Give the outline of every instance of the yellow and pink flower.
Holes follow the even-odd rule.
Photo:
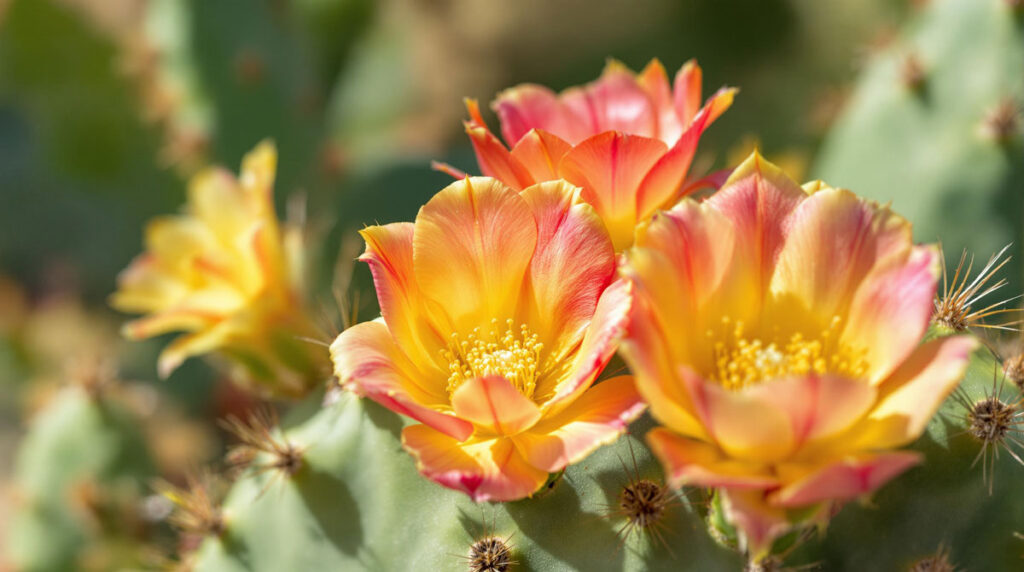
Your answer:
[[[572,88],[559,95],[540,85],[524,84],[502,92],[493,103],[507,148],[485,125],[475,100],[466,100],[470,118],[466,124],[482,173],[519,190],[540,182],[563,179],[582,188],[582,198],[592,205],[606,224],[617,252],[632,244],[634,226],[701,184],[685,182],[701,133],[732,104],[735,89],[722,88],[701,107],[702,71],[693,60],[679,70],[671,87],[664,67],[655,59],[638,75],[616,61],[610,62],[598,80],[586,86]]]
[[[615,252],[606,230],[593,208],[580,198],[580,190],[562,181],[532,185],[519,192],[489,178],[465,178],[445,188],[422,207],[414,223],[397,223],[363,229],[366,250],[361,259],[371,266],[382,318],[354,326],[341,334],[330,347],[336,373],[344,386],[418,422],[403,429],[402,444],[415,458],[421,473],[444,486],[467,493],[475,500],[507,501],[527,497],[543,485],[548,476],[583,458],[596,448],[617,438],[644,407],[630,377],[624,375],[593,384],[612,356],[626,324],[630,300],[629,283],[616,278]]]
[[[629,332],[622,349],[651,412],[662,426],[648,433],[648,441],[674,486],[688,484],[720,488],[725,516],[737,527],[752,558],[763,556],[776,538],[798,524],[790,518],[825,518],[843,502],[869,493],[922,460],[917,452],[893,450],[916,439],[963,374],[976,341],[966,337],[949,337],[921,343],[929,323],[939,270],[937,248],[912,244],[910,223],[887,208],[816,181],[801,187],[756,154],[742,164],[717,193],[702,203],[687,199],[640,225],[624,271],[635,287]]]
[[[298,338],[319,335],[304,309],[300,237],[297,229],[283,231],[276,217],[272,196],[277,159],[276,150],[270,142],[263,142],[244,158],[239,180],[224,168],[207,168],[191,180],[184,214],[160,217],[148,223],[145,236],[147,250],[119,275],[117,291],[110,302],[118,310],[148,314],[125,325],[124,334],[131,339],[143,339],[174,331],[188,332],[168,345],[159,356],[158,370],[164,378],[190,357],[213,352],[229,360],[236,380],[273,396],[299,396],[329,375],[326,352]]]

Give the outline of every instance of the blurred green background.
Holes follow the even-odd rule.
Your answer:
[[[723,84],[741,88],[735,104],[702,139],[697,163],[705,168],[733,164],[756,146],[799,179],[835,172],[834,182],[881,200],[916,205],[925,199],[890,196],[884,179],[895,176],[910,193],[927,172],[947,183],[949,162],[933,154],[894,175],[870,160],[876,152],[901,166],[897,156],[935,137],[872,140],[854,132],[876,116],[840,120],[839,135],[827,135],[848,105],[857,80],[895,83],[893,68],[907,76],[908,33],[899,31],[926,3],[895,0],[636,0],[627,9],[617,0],[487,2],[451,0],[0,0],[0,471],[0,484],[10,480],[14,448],[29,419],[82,356],[113,356],[120,378],[135,381],[135,400],[162,440],[155,446],[157,470],[207,462],[222,445],[210,421],[247,398],[225,386],[205,363],[189,363],[165,382],[156,382],[155,355],[166,339],[131,345],[116,340],[119,317],[104,306],[118,273],[141,249],[145,220],[180,208],[188,176],[207,163],[236,168],[243,154],[265,137],[277,142],[280,158],[276,196],[281,214],[292,197],[305,196],[318,295],[326,315],[337,311],[327,292],[342,240],[366,224],[411,219],[420,205],[450,179],[429,169],[434,158],[475,173],[475,161],[462,128],[464,95],[488,102],[503,87],[530,80],[558,89],[596,79],[609,56],[638,69],[655,56],[672,72],[694,56],[703,67],[706,95]],[[1021,154],[1012,147],[991,161],[996,195],[973,199],[964,192],[975,176],[967,171],[938,209],[970,209],[971,200],[985,202],[973,220],[921,221],[928,212],[911,208],[930,234],[948,228],[947,249],[975,246],[981,258],[1020,232]],[[1005,91],[977,104],[987,108],[1006,95],[1019,107],[1024,73],[1018,50],[999,63]],[[1003,214],[997,233],[972,243],[973,226],[997,209]],[[0,543],[16,494],[6,483],[0,499]],[[982,67],[989,64],[980,39],[977,50],[965,50]],[[844,136],[865,142],[855,154],[845,152]],[[871,108],[870,86],[858,90],[861,107]],[[365,294],[361,312],[374,313],[373,293]],[[933,94],[938,105],[947,95],[940,84]],[[986,35],[984,27],[970,30],[975,39]],[[364,270],[358,270],[357,284],[367,284]],[[857,183],[882,179],[868,190]]]

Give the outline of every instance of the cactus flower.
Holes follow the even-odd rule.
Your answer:
[[[844,502],[871,492],[920,461],[919,453],[893,450],[914,440],[961,378],[976,341],[967,337],[947,337],[921,343],[929,323],[939,270],[937,248],[912,244],[910,223],[887,208],[816,181],[801,187],[755,153],[734,171],[721,190],[702,203],[687,198],[638,227],[636,244],[628,251],[624,274],[634,282],[634,302],[623,352],[654,418],[662,425],[648,433],[648,441],[674,486],[688,484],[720,488],[725,513],[754,559],[765,555],[774,539],[809,519],[825,519]]]
[[[571,88],[558,96],[547,88],[530,83],[504,90],[493,103],[507,147],[485,126],[476,101],[466,100],[470,117],[465,128],[472,142],[482,174],[496,178],[518,190],[543,181],[564,179],[582,188],[582,197],[593,206],[608,228],[617,252],[631,245],[635,225],[698,186],[684,184],[701,134],[731,105],[735,89],[722,88],[701,107],[702,71],[693,60],[679,70],[671,87],[665,69],[658,60],[652,60],[640,74],[635,74],[620,63],[611,60],[598,80],[586,86]]]
[[[187,204],[182,214],[157,218],[148,224],[145,235],[147,250],[119,275],[117,292],[111,297],[111,305],[122,311],[148,314],[125,325],[123,331],[129,339],[142,339],[174,331],[189,332],[173,341],[160,355],[157,369],[165,378],[187,358],[215,351],[234,365],[234,379],[274,396],[299,396],[329,374],[328,354],[298,337],[318,335],[303,307],[298,233],[283,232],[275,215],[272,193],[277,157],[272,143],[263,142],[244,158],[239,180],[222,168],[210,168],[197,174],[189,183]]]
[[[580,190],[562,181],[537,184],[518,192],[491,178],[466,178],[446,187],[421,208],[414,223],[397,223],[363,229],[366,251],[361,257],[372,271],[382,317],[347,329],[330,346],[336,374],[344,386],[422,423],[408,426],[402,432],[402,445],[416,460],[420,473],[442,485],[465,492],[477,501],[506,501],[527,497],[543,485],[549,475],[586,456],[592,450],[617,438],[644,407],[630,376],[619,376],[593,384],[616,350],[628,313],[630,294],[628,283],[616,277],[615,255],[607,232],[591,206],[580,199]]]

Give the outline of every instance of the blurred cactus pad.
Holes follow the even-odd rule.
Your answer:
[[[942,240],[948,256],[958,256],[963,248],[986,256],[1013,242],[1011,281],[1018,286],[1024,277],[1020,262],[1024,249],[1024,148],[1021,113],[1024,103],[1024,23],[1019,2],[997,1],[939,0],[927,2],[883,52],[875,57],[864,72],[846,108],[824,140],[811,175],[891,205],[915,224],[915,240],[928,241]]]
[[[19,509],[14,513],[8,540],[13,564],[17,570],[65,570],[83,567],[95,569],[117,569],[141,566],[144,554],[141,549],[149,535],[148,526],[141,514],[142,500],[148,493],[149,480],[155,477],[155,470],[144,441],[139,434],[140,421],[121,404],[82,387],[69,386],[58,393],[44,410],[35,417],[19,451],[15,476]]]
[[[825,526],[791,532],[776,541],[770,560],[749,563],[714,491],[698,488],[668,489],[661,466],[643,439],[656,422],[646,413],[623,436],[555,475],[530,499],[482,504],[424,478],[401,444],[401,429],[413,422],[324,378],[293,401],[272,401],[227,383],[220,358],[190,360],[164,382],[157,382],[156,357],[168,337],[116,348],[119,373],[184,413],[169,422],[124,403],[117,390],[77,382],[62,359],[37,348],[39,308],[70,292],[101,313],[121,271],[141,251],[146,220],[181,211],[190,177],[211,164],[235,170],[245,153],[262,140],[273,141],[279,153],[273,199],[278,217],[305,229],[305,297],[324,336],[290,341],[316,353],[351,322],[377,318],[380,312],[365,264],[349,271],[362,246],[355,232],[369,225],[413,220],[420,206],[452,179],[429,168],[434,158],[474,173],[473,152],[462,131],[462,95],[488,102],[500,88],[526,80],[562,89],[590,78],[610,55],[637,69],[655,55],[673,70],[698,57],[708,86],[738,86],[737,100],[701,141],[692,172],[726,169],[754,145],[783,167],[886,204],[913,223],[915,242],[941,241],[948,261],[965,249],[982,261],[1009,243],[1012,260],[998,271],[1010,298],[1024,289],[1024,7],[1020,0],[841,1],[777,0],[552,2],[480,3],[466,0],[0,0],[0,285],[0,570],[26,571],[183,569],[214,572],[308,570],[568,571],[573,570],[1024,570],[1024,407],[1021,382],[1020,340],[968,331],[982,340],[961,383],[911,448],[925,459],[869,497],[848,503]],[[1010,408],[998,440],[977,429],[980,404]],[[200,465],[223,479],[223,488],[187,476]],[[158,434],[188,436],[154,446]],[[168,466],[167,459],[185,458],[198,466]],[[274,411],[241,430],[251,417],[254,411]]]

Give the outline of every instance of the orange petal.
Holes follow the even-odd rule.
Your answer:
[[[848,428],[865,414],[876,401],[876,389],[860,380],[853,380],[831,375],[805,375],[767,382],[750,388],[746,391],[750,396],[771,404],[787,414],[797,446],[807,442],[824,439],[835,435]]]
[[[973,337],[961,336],[931,340],[920,346],[878,387],[879,395],[878,403],[865,420],[853,429],[850,436],[855,442],[853,446],[859,448],[882,449],[902,446],[913,441],[919,437],[946,397],[955,389],[965,372],[972,352],[977,348],[978,342]]]
[[[873,270],[857,290],[851,303],[848,321],[840,339],[848,347],[865,350],[870,369],[872,383],[879,383],[918,346],[927,328],[932,312],[939,270],[937,249],[931,246],[913,248],[908,259],[892,261]]]
[[[451,401],[453,409],[458,417],[474,424],[478,431],[482,430],[487,433],[501,436],[517,434],[533,426],[542,417],[539,408],[529,399],[523,395],[505,377],[496,375],[469,379],[464,382],[453,392]]]
[[[661,62],[654,58],[649,61],[646,68],[637,75],[637,83],[646,91],[654,110],[655,124],[657,128],[653,136],[671,145],[675,143],[683,132],[684,125],[676,110],[672,94],[672,87],[669,83],[669,76]]]
[[[533,129],[528,132],[520,139],[511,152],[512,160],[517,161],[529,174],[533,181],[538,182],[556,180],[560,178],[557,172],[557,168],[562,158],[571,148],[569,144],[555,135],[542,130]]]
[[[748,159],[735,169],[722,188],[706,201],[731,219],[736,228],[736,252],[733,268],[738,271],[729,278],[734,283],[745,284],[748,289],[765,295],[778,253],[783,245],[788,222],[795,207],[808,196],[805,191],[776,167],[765,160],[755,151]]]
[[[421,375],[396,344],[383,321],[379,320],[357,324],[341,333],[331,345],[330,350],[335,372],[342,385],[381,404],[389,409],[427,424],[459,441],[467,440],[473,432],[473,425],[452,415],[440,412],[448,404],[445,389],[446,379],[417,379]]]
[[[754,391],[759,385],[747,390],[729,391],[713,382],[706,381],[688,367],[680,366],[680,377],[689,394],[699,418],[722,450],[733,457],[749,461],[770,462],[783,459],[793,452],[797,441],[788,413],[764,398],[764,390]]]
[[[632,244],[634,227],[637,221],[637,194],[640,183],[651,168],[665,153],[667,148],[660,140],[609,131],[596,135],[580,143],[564,156],[558,171],[566,180],[584,188],[583,197],[594,206],[608,228],[617,252]]]
[[[627,326],[632,293],[631,285],[626,281],[620,279],[610,285],[602,294],[567,377],[539,381],[536,392],[536,398],[542,400],[542,409],[546,416],[554,415],[566,408],[583,392],[587,390],[603,370],[617,350],[618,344]]]
[[[446,347],[447,340],[431,323],[425,316],[422,295],[416,282],[413,264],[413,245],[414,223],[403,222],[364,228],[360,233],[366,243],[366,250],[358,259],[367,263],[371,272],[382,315],[389,331],[403,351],[422,367],[447,372],[447,364],[437,364],[442,349]]]
[[[536,184],[520,193],[532,210],[538,229],[537,248],[531,261],[528,278],[530,323],[532,331],[540,335],[542,340],[557,340],[557,345],[547,342],[546,353],[552,363],[564,360],[569,351],[577,347],[593,317],[600,296],[615,277],[615,257],[611,241],[603,224],[592,207],[580,198],[579,189],[563,181]]]
[[[911,226],[906,220],[884,207],[863,199],[846,190],[824,189],[816,192],[798,205],[792,216],[790,229],[780,254],[771,283],[771,292],[777,296],[793,296],[827,321],[836,315],[844,315],[855,290],[875,265],[895,257],[906,257],[912,245]]]
[[[657,129],[654,136],[672,146],[676,142],[683,131],[685,125],[689,123],[689,118],[684,118],[679,115],[674,104],[672,91],[665,68],[658,59],[652,59],[641,73],[637,77],[638,84],[646,91],[652,103],[657,121]],[[698,81],[698,106],[700,86]]]
[[[687,174],[701,136],[704,132],[718,116],[731,106],[735,90],[723,89],[710,98],[708,104],[701,110],[674,144],[650,169],[638,187],[636,194],[636,207],[640,221],[647,218],[655,211],[675,201],[680,195],[682,186]]]
[[[461,443],[424,425],[414,425],[405,428],[402,433],[402,445],[416,460],[418,470],[426,477],[446,487],[466,493],[476,502],[494,501],[501,502],[517,500],[531,495],[546,481],[548,474],[532,467],[522,459],[509,439],[503,438]]]
[[[535,221],[528,205],[517,193],[494,179],[484,178],[470,178],[453,183],[438,193],[421,208],[416,220],[413,243],[414,274],[422,293],[432,301],[452,323],[441,331],[467,334],[477,327],[486,327],[495,319],[500,323],[514,315],[526,270],[535,249],[537,233]]]
[[[533,84],[523,84],[501,92],[491,105],[499,117],[503,138],[509,145],[514,146],[532,129],[544,130],[572,143],[581,140],[589,135],[589,126],[572,118],[557,95],[548,88]]]
[[[567,111],[576,123],[586,126],[580,139],[565,138],[571,143],[576,144],[583,138],[609,131],[614,131],[646,137],[656,137],[657,119],[652,102],[646,91],[639,85],[636,76],[622,64],[614,60],[610,60],[598,80],[582,87],[571,88],[562,93],[561,100]]]
[[[505,147],[499,140],[484,127],[477,126],[467,123],[465,132],[470,136],[481,172],[486,176],[495,178],[517,190],[533,184],[534,180],[530,173]]]
[[[673,89],[675,110],[682,125],[689,126],[697,114],[701,106],[702,88],[702,70],[695,60],[691,59],[680,68],[675,76]]]
[[[432,160],[430,165],[432,170],[445,173],[455,179],[462,179],[469,176],[467,173],[457,168],[450,164],[440,161]]]
[[[643,412],[645,404],[637,392],[631,376],[620,376],[600,382],[583,393],[581,397],[557,415],[546,418],[526,432],[515,437],[514,442],[521,455],[534,467],[549,472],[555,472],[583,459],[600,446],[612,443],[625,431],[629,423]]]
[[[921,461],[922,457],[920,453],[905,451],[896,451],[887,453],[867,454],[849,458],[820,467],[813,468],[799,479],[770,494],[769,498],[772,503],[783,507],[792,508],[805,506],[825,501],[846,501],[872,492],[887,482]],[[782,473],[799,469],[780,467]]]
[[[648,432],[646,438],[652,451],[662,464],[670,486],[677,488],[684,485],[695,485],[711,487],[723,487],[743,489],[764,489],[777,486],[778,482],[771,472],[768,466],[758,463],[730,458],[713,445],[679,436],[667,429],[658,427]]]

